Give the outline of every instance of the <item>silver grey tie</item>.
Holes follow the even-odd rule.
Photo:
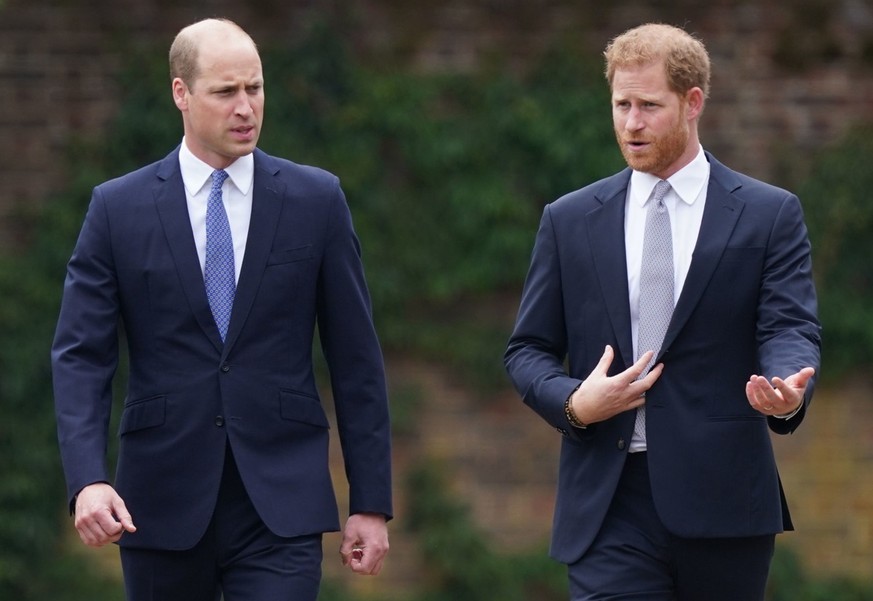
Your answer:
[[[637,359],[648,350],[655,350],[655,355],[646,366],[640,378],[644,377],[652,367],[659,352],[674,309],[674,270],[672,236],[670,217],[663,199],[672,186],[662,179],[655,186],[647,211],[639,285],[638,332]],[[637,409],[633,439],[645,442],[645,405]]]

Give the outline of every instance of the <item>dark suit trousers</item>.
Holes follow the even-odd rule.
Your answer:
[[[599,533],[591,547],[579,561],[569,566],[571,601],[631,601],[763,601],[769,567],[774,549],[775,535],[746,538],[684,539],[672,535],[663,527],[653,503],[645,452],[628,456],[615,496]]]
[[[321,578],[322,544],[321,534],[291,538],[277,537],[265,526],[255,510],[243,485],[232,454],[228,445],[220,492],[213,517],[203,538],[193,549],[181,551],[121,548],[121,556],[127,601],[218,601],[223,594],[224,601],[316,601]]]

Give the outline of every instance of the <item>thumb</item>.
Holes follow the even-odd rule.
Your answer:
[[[805,386],[810,379],[815,375],[815,369],[811,367],[804,367],[798,374],[798,381],[800,385]]]
[[[777,382],[784,382],[786,385],[797,388],[805,388],[808,382],[815,374],[815,369],[811,367],[805,367],[798,372],[788,377],[784,381],[774,376],[772,384],[775,388],[778,386]]]
[[[614,357],[614,351],[611,345],[606,345],[604,352],[595,368],[594,367],[593,373],[599,373],[605,375],[608,371]]]
[[[112,511],[126,532],[135,532],[136,528],[132,520],[132,518],[123,501],[120,497],[116,496],[112,503]]]

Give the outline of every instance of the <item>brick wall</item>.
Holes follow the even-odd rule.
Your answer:
[[[870,580],[873,563],[873,479],[870,474],[873,469],[873,404],[869,401],[873,395],[873,379],[868,375],[818,390],[805,423],[793,435],[773,437],[784,486],[797,531],[780,536],[780,543],[799,551],[810,569],[818,573],[852,574]]]
[[[320,14],[345,15],[344,26],[363,48],[396,54],[422,70],[466,70],[498,52],[520,67],[560,36],[576,38],[596,57],[609,38],[628,27],[650,19],[682,24],[700,35],[710,50],[715,67],[712,95],[700,128],[704,145],[727,164],[759,178],[775,179],[791,187],[807,165],[789,166],[786,157],[816,151],[861,120],[873,117],[873,2],[869,0],[716,0],[706,3],[689,0],[613,0],[606,9],[600,0],[422,0],[404,3],[391,0],[262,0],[243,3],[220,0],[180,3],[170,0],[0,0],[0,241],[0,250],[22,244],[21,219],[44,207],[70,176],[62,170],[68,140],[102,133],[113,114],[117,90],[113,77],[126,52],[139,43],[157,42],[166,48],[179,27],[204,16],[223,15],[238,21],[262,44],[272,37],[297,35]],[[439,373],[394,360],[389,366],[396,379],[416,381],[427,392],[416,440],[397,440],[398,483],[402,482],[402,468],[420,454],[439,458],[452,468],[458,494],[468,500],[479,523],[500,543],[514,549],[545,541],[549,526],[558,439],[507,388],[484,404]],[[800,531],[780,538],[780,543],[798,548],[815,571],[868,575],[873,561],[873,484],[873,412],[869,400],[873,384],[861,381],[843,390],[821,390],[805,426],[794,436],[775,440],[783,477]],[[396,535],[386,578],[409,583],[416,561],[415,542]],[[357,587],[376,586],[363,580]]]
[[[363,49],[396,54],[422,70],[467,70],[496,53],[521,66],[559,38],[573,37],[596,57],[611,36],[641,21],[658,20],[681,24],[704,38],[714,61],[713,93],[701,125],[703,143],[727,164],[759,178],[774,179],[790,187],[808,166],[788,160],[797,152],[810,153],[832,141],[859,120],[873,117],[873,0],[723,0],[704,4],[690,0],[615,0],[607,10],[599,0],[420,0],[412,4],[387,0],[262,0],[244,3],[222,0],[179,3],[168,0],[0,0],[0,149],[0,249],[19,243],[21,219],[42,208],[52,193],[62,188],[70,175],[63,172],[64,153],[70,137],[94,135],[104,130],[113,113],[117,91],[113,76],[126,53],[145,41],[167,47],[179,27],[204,16],[224,15],[239,21],[259,42],[300,34],[312,20],[329,13]]]
[[[63,185],[65,175],[63,171],[65,145],[70,136],[102,128],[111,109],[113,99],[111,75],[113,61],[104,52],[99,38],[75,22],[66,11],[50,11],[34,3],[6,3],[0,11],[0,111],[0,239],[5,249],[20,241],[16,223],[20,217],[32,216],[43,204],[49,195]]]

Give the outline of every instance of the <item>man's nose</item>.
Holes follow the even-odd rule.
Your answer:
[[[625,123],[625,129],[629,131],[638,131],[644,127],[644,122],[640,110],[637,108],[632,107],[629,111]]]
[[[242,116],[249,116],[253,111],[252,103],[245,91],[241,91],[237,96],[235,107],[235,113]]]

